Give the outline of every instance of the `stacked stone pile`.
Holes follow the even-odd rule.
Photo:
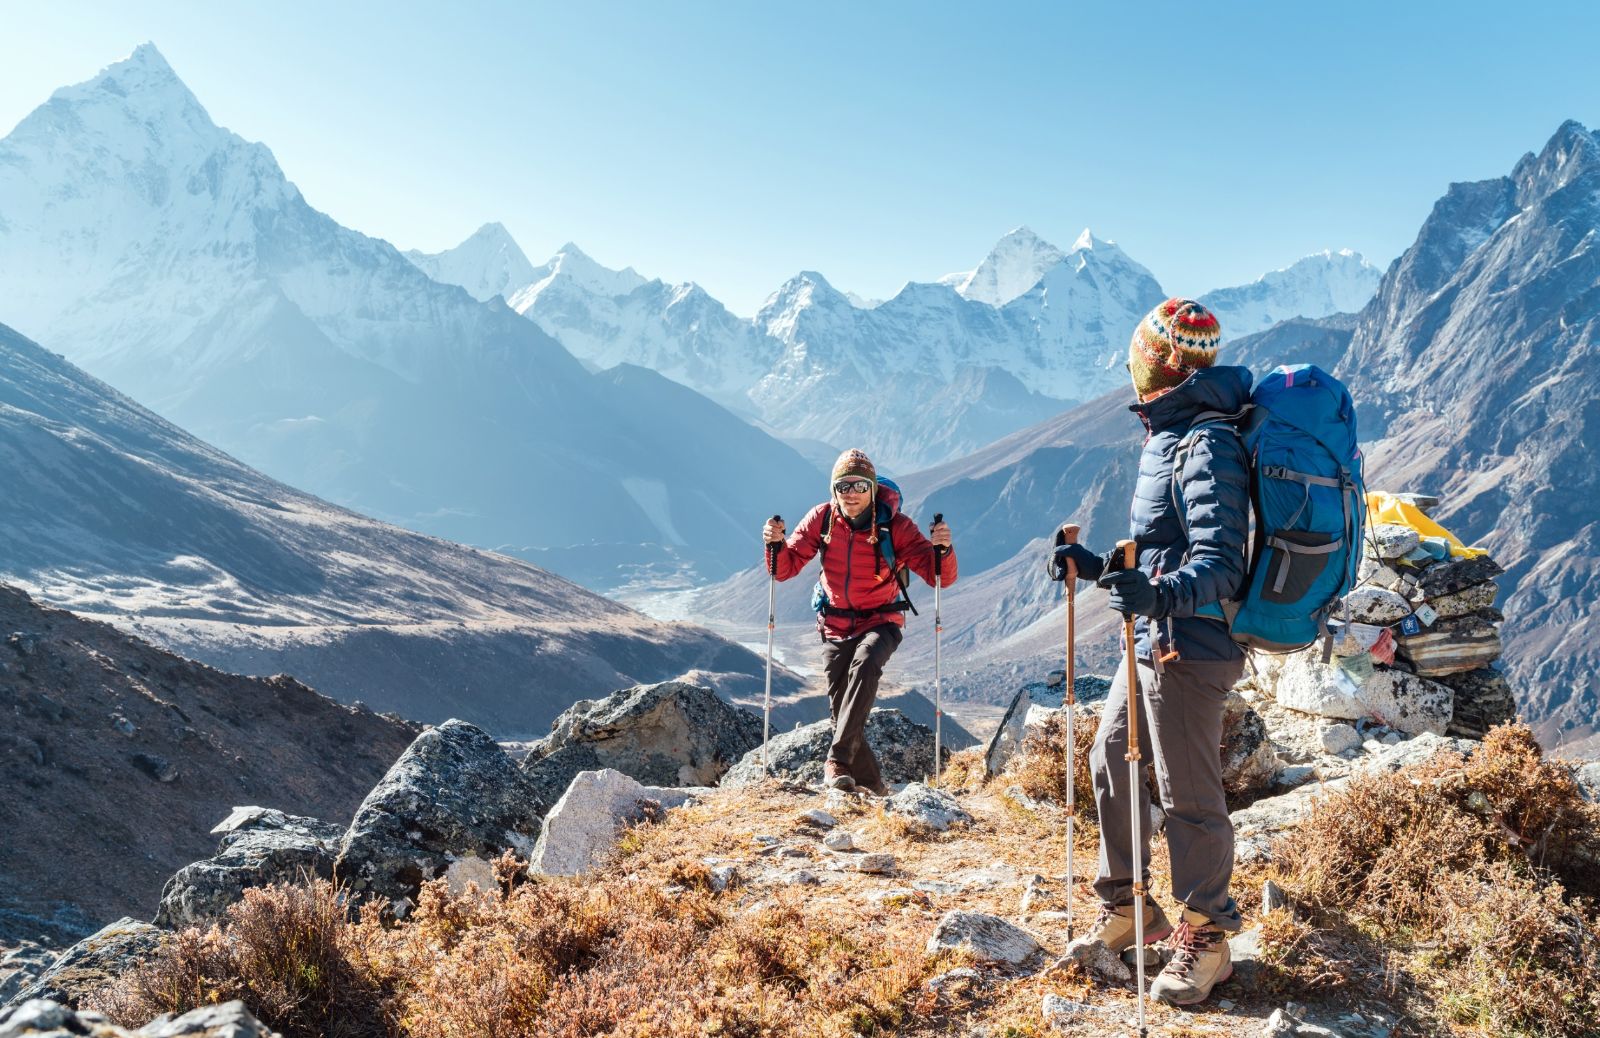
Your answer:
[[[1424,537],[1407,525],[1379,523],[1368,528],[1358,583],[1335,614],[1333,656],[1329,665],[1322,664],[1322,644],[1289,656],[1257,659],[1266,687],[1281,706],[1322,717],[1380,724],[1412,736],[1426,732],[1481,738],[1489,728],[1515,716],[1514,696],[1503,674],[1493,666],[1502,651],[1499,629],[1503,616],[1494,606],[1503,569],[1488,554],[1457,555],[1444,537]],[[1437,498],[1408,494],[1408,500],[1425,511],[1438,504]]]

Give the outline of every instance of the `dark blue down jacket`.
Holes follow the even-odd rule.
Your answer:
[[[1158,594],[1152,620],[1138,620],[1136,654],[1145,660],[1151,657],[1150,627],[1154,624],[1163,654],[1175,646],[1181,660],[1232,660],[1243,656],[1223,621],[1194,614],[1203,607],[1237,595],[1243,587],[1246,570],[1245,551],[1249,518],[1249,473],[1245,450],[1239,435],[1225,426],[1204,425],[1192,437],[1177,484],[1186,510],[1187,532],[1174,500],[1173,470],[1175,450],[1198,416],[1208,412],[1239,413],[1249,401],[1252,377],[1248,368],[1221,365],[1197,371],[1175,389],[1149,402],[1131,406],[1148,427],[1130,514],[1130,535],[1137,543],[1139,568],[1151,577]]]

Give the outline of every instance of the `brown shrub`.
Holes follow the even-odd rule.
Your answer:
[[[1387,941],[1429,938],[1414,959],[1418,980],[1433,989],[1444,1011],[1457,1022],[1484,1027],[1496,1034],[1543,1036],[1589,1035],[1600,1029],[1600,919],[1591,900],[1568,892],[1593,893],[1600,884],[1600,812],[1582,798],[1568,765],[1545,760],[1529,728],[1521,724],[1495,727],[1469,759],[1449,750],[1399,773],[1361,776],[1318,803],[1303,822],[1275,844],[1274,858],[1290,897],[1328,926],[1368,931]],[[1284,943],[1283,969],[1312,988],[1320,965],[1296,951],[1317,929],[1298,923],[1305,932],[1268,935]]]
[[[1066,803],[1067,746],[1065,713],[1049,716],[1043,725],[1030,730],[1007,765],[1006,772],[1014,778],[1028,796],[1034,799],[1062,806]],[[1093,819],[1097,817],[1093,793],[1089,753],[1093,746],[1097,721],[1093,712],[1079,710],[1074,720],[1074,797],[1076,813],[1080,818]]]
[[[350,925],[343,900],[331,882],[314,880],[300,886],[276,886],[246,890],[242,900],[229,908],[222,924],[186,929],[165,941],[152,961],[118,980],[112,987],[89,998],[88,1004],[127,1026],[138,1026],[162,1012],[182,1013],[206,1005],[242,998],[261,1021],[289,1038],[342,1038],[385,1034],[382,985],[363,953],[360,929]]]

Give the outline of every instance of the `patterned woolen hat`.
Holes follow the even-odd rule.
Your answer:
[[[843,452],[834,464],[830,484],[843,478],[854,476],[866,479],[876,484],[876,472],[874,464],[864,452],[858,449],[851,449]]]
[[[1197,370],[1213,366],[1221,343],[1220,325],[1214,314],[1196,301],[1174,297],[1162,302],[1140,321],[1131,338],[1129,366],[1135,388],[1141,397],[1179,385]]]

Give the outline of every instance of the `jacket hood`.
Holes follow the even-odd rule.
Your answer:
[[[1198,370],[1172,390],[1151,401],[1131,405],[1129,410],[1141,416],[1152,432],[1189,424],[1197,415],[1206,412],[1218,412],[1230,414],[1240,411],[1249,401],[1253,378],[1249,369],[1241,366],[1222,365]]]

